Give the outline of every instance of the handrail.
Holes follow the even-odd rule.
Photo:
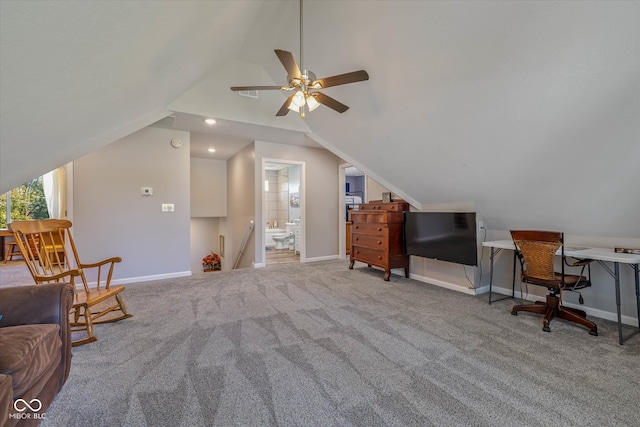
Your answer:
[[[239,263],[243,254],[250,235],[254,228],[254,221],[249,221],[249,225],[243,237],[240,250],[233,266],[233,269],[237,269]]]

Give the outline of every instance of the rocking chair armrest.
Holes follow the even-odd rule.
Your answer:
[[[122,257],[113,257],[94,263],[84,264],[86,263],[80,263],[80,267],[83,268],[92,268],[99,267],[106,264],[111,263],[117,263],[122,261]]]
[[[54,281],[59,281],[59,279],[69,276],[72,277],[80,276],[82,272],[78,269],[69,270],[53,275],[34,275],[34,281],[39,284],[40,283],[44,283]]]

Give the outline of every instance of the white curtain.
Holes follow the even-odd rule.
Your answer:
[[[64,218],[66,215],[66,176],[64,167],[60,167],[44,175],[43,176],[43,185],[44,193],[50,218]]]

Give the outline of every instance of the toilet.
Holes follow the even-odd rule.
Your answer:
[[[275,244],[275,249],[293,249],[294,241],[294,229],[295,223],[286,223],[286,232],[282,234],[273,234],[272,237]]]

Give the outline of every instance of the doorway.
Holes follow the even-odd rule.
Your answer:
[[[304,163],[298,162],[264,159],[263,164],[263,186],[262,190],[263,198],[263,258],[265,265],[298,262],[304,259],[304,208],[303,185]]]

